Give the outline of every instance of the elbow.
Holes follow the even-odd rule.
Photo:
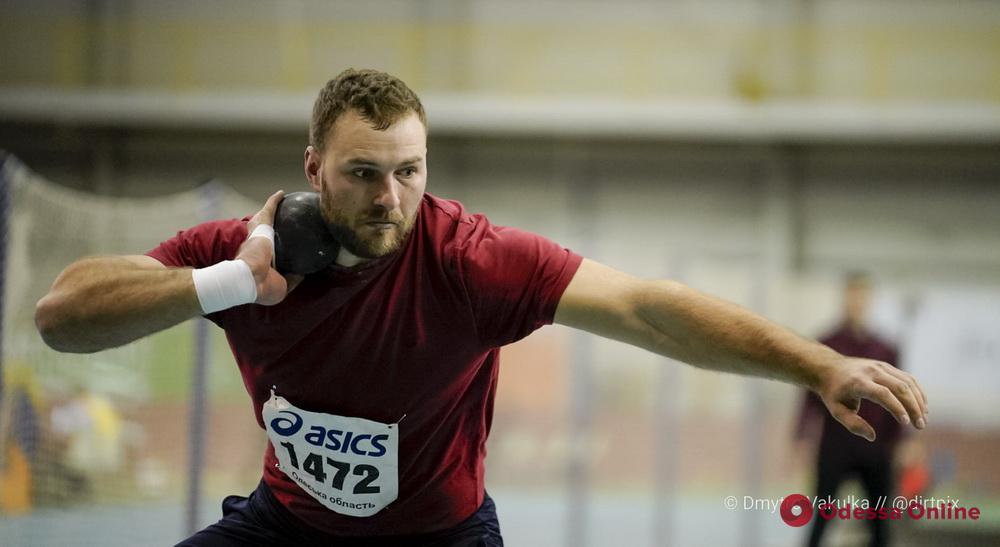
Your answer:
[[[651,351],[669,358],[696,366],[702,366],[704,358],[691,329],[691,315],[694,310],[688,302],[688,287],[678,282],[667,280],[649,280],[642,282],[641,289],[632,296],[634,314],[640,321],[644,335],[642,346]]]
[[[50,293],[39,300],[36,304],[34,316],[34,320],[36,327],[44,342],[55,350],[59,339],[58,304],[54,301],[56,300]]]
[[[68,315],[65,310],[66,306],[57,295],[50,293],[36,303],[34,318],[36,327],[44,343],[52,349],[60,352],[75,353],[92,353],[98,349],[80,345],[73,335],[74,330],[68,319]]]

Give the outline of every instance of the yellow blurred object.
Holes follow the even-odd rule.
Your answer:
[[[735,75],[734,80],[734,88],[740,98],[749,102],[758,102],[762,101],[767,93],[766,85],[758,71],[754,70],[742,70]]]
[[[32,405],[36,408],[40,408],[42,400],[42,389],[30,365],[26,363],[18,361],[13,361],[9,362],[5,362],[3,368],[3,384],[7,393],[11,393],[19,389],[26,393]]]
[[[732,85],[736,95],[743,101],[758,103],[767,98],[770,91],[765,66],[770,50],[769,34],[762,32],[755,32],[747,35],[743,38],[744,46],[738,54],[732,74]]]
[[[7,447],[5,462],[5,466],[0,473],[0,512],[7,514],[19,514],[28,512],[31,508],[31,489],[32,477],[29,462],[20,448],[12,444]]]
[[[32,485],[32,468],[27,456],[16,438],[9,438],[11,420],[15,419],[13,403],[15,394],[23,394],[32,408],[37,410],[40,406],[41,396],[41,389],[30,367],[17,361],[6,363],[3,369],[3,381],[5,388],[4,406],[0,411],[0,422],[4,423],[6,429],[0,432],[4,437],[3,442],[0,446],[4,446],[0,468],[0,512],[7,514],[16,514],[28,512],[32,507],[31,491]]]

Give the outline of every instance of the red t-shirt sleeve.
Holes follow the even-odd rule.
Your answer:
[[[543,237],[517,229],[493,225],[482,215],[473,215],[470,233],[459,249],[457,268],[469,296],[481,341],[488,346],[497,347],[519,340],[542,326],[552,323],[559,300],[582,261],[581,256]]]
[[[239,247],[247,237],[246,220],[232,219],[228,220],[207,222],[179,232],[174,237],[163,242],[145,254],[170,267],[184,267],[203,268],[235,257]]]
[[[170,267],[183,267],[202,268],[235,258],[240,246],[247,236],[246,220],[232,219],[228,220],[207,222],[179,232],[174,237],[164,241],[145,254]],[[227,309],[204,316],[219,325]]]

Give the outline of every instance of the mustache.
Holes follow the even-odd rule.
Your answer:
[[[403,223],[405,219],[401,212],[385,212],[373,211],[359,218],[359,223],[376,222],[390,222],[399,225]]]

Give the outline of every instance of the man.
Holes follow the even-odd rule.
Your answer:
[[[847,432],[823,411],[823,402],[813,393],[807,392],[804,397],[796,434],[801,445],[819,437],[816,453],[816,498],[822,500],[835,500],[838,488],[844,480],[855,474],[860,478],[871,506],[875,507],[881,497],[892,499],[892,466],[893,456],[902,429],[894,418],[882,408],[867,402],[861,404],[858,414],[881,433],[873,442],[864,442]],[[898,362],[898,351],[891,345],[879,339],[867,326],[867,315],[871,294],[870,282],[866,274],[852,273],[845,278],[843,320],[837,328],[821,339],[822,343],[845,355],[871,359],[894,365]],[[873,518],[870,522],[870,545],[883,546],[888,544],[888,521]],[[809,539],[809,546],[819,546],[828,519],[814,518]]]
[[[178,234],[146,255],[84,259],[68,266],[37,306],[36,321],[46,343],[61,351],[90,352],[120,345],[203,314],[224,328],[261,425],[270,437],[261,485],[249,498],[227,497],[222,521],[188,539],[184,545],[313,544],[362,545],[502,545],[494,507],[483,487],[483,463],[496,385],[499,348],[553,321],[632,344],[705,368],[765,376],[817,390],[832,413],[854,433],[874,440],[875,430],[855,413],[861,397],[875,399],[901,420],[923,427],[927,402],[913,378],[881,362],[847,358],[822,345],[801,338],[749,312],[670,281],[643,281],[589,260],[536,235],[492,224],[483,216],[466,213],[460,204],[424,193],[427,177],[426,118],[418,97],[400,80],[382,72],[349,70],[327,83],[315,103],[304,163],[306,179],[321,196],[323,216],[342,247],[334,266],[305,278],[283,277],[272,266],[271,222],[282,192],[275,193],[251,220],[210,222]]]

